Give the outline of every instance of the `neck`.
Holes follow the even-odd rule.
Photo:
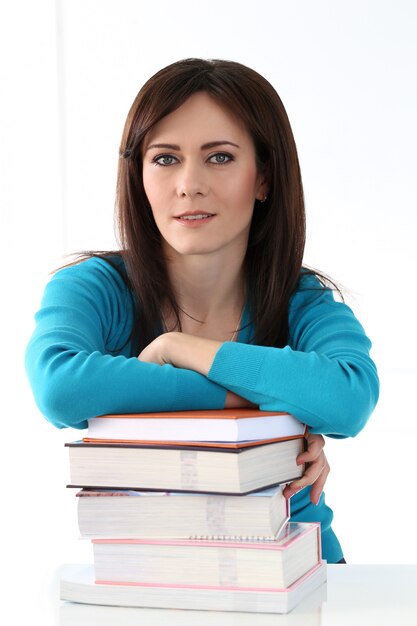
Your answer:
[[[170,264],[168,270],[169,276],[175,292],[179,306],[188,313],[203,320],[215,311],[225,308],[242,308],[244,296],[244,280],[242,268],[238,266],[224,265],[220,263],[207,263],[205,258],[195,256],[192,258],[188,258],[186,263],[181,262]]]
[[[193,334],[212,335],[217,325],[230,338],[230,332],[234,331],[239,324],[245,300],[245,283],[242,265],[244,258],[238,256],[225,259],[222,255],[176,255],[168,260],[168,274],[176,296],[177,302],[182,313],[181,320],[184,332],[189,332]]]

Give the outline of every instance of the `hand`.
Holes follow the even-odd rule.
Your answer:
[[[207,376],[221,342],[195,336],[179,332],[172,331],[162,334],[150,343],[138,356],[138,360],[154,363],[161,365],[170,364],[176,367],[180,368],[193,370],[205,376]]]
[[[310,499],[313,504],[318,504],[325,483],[330,470],[329,464],[323,450],[325,443],[323,436],[308,433],[307,438],[307,450],[297,456],[297,464],[306,463],[306,469],[302,477],[286,486],[283,493],[287,499],[305,487],[311,485]]]
[[[165,333],[154,340],[139,354],[138,359],[142,361],[162,365],[169,363],[176,365],[180,359],[175,357],[175,353],[172,349],[173,344],[172,339],[176,337],[171,333]],[[258,406],[230,391],[227,391],[225,403],[225,408],[259,408]],[[194,341],[190,335],[188,341]],[[207,340],[203,340],[206,346],[208,344]],[[203,360],[200,356],[200,362]],[[183,350],[187,348],[183,346]]]
[[[169,362],[167,357],[166,340],[166,334],[162,334],[155,339],[142,350],[138,357],[139,360],[150,363],[154,363],[159,365],[163,365]]]

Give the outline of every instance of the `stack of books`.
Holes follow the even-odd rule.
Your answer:
[[[69,567],[61,576],[61,599],[83,603],[135,607],[278,613],[286,613],[326,580],[326,564],[322,561],[319,523],[289,523],[289,503],[282,494],[283,484],[301,476],[305,468],[296,464],[296,457],[304,448],[305,427],[291,415],[241,409],[216,411],[192,411],[151,414],[102,416],[89,421],[88,438],[68,444],[72,487],[78,487],[78,519],[81,538],[92,540],[94,566]]]

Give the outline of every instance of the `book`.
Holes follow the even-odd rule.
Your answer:
[[[252,409],[224,409],[220,410],[183,411],[135,414],[106,415],[95,417],[88,420],[88,432],[87,441],[98,440],[127,441],[173,441],[196,442],[210,441],[233,442],[293,437],[305,434],[305,425],[290,414],[281,412],[268,412]]]
[[[302,476],[305,466],[296,464],[296,458],[304,449],[304,437],[300,436],[296,438],[246,447],[180,446],[110,443],[101,444],[79,441],[65,444],[69,450],[70,482],[69,487],[96,488],[105,487],[115,489],[200,492],[226,494],[244,494],[294,480]]]
[[[236,538],[232,540],[196,539],[192,540],[170,539],[92,539],[96,582],[100,584],[116,583],[131,584],[217,587],[229,587],[249,589],[286,589],[321,561],[320,524],[289,522],[277,538],[271,539]]]
[[[184,623],[201,623],[197,617],[200,611],[216,611],[252,613],[274,613],[287,614],[295,608],[301,610],[301,602],[314,592],[322,587],[326,581],[327,566],[325,561],[321,561],[289,587],[285,589],[251,589],[231,587],[182,587],[166,585],[146,585],[100,584],[95,583],[93,565],[66,566],[61,569],[60,590],[60,599],[71,602],[118,607],[139,607],[161,609],[192,609],[196,611],[189,614],[190,620]],[[168,620],[170,614],[165,614],[165,621],[155,623],[175,623]],[[135,623],[139,622],[142,614],[137,614]],[[217,619],[222,613],[212,613]],[[163,620],[162,612],[159,612],[159,618]],[[305,615],[303,615],[304,622],[299,622],[306,625]],[[224,623],[238,623],[230,620]],[[154,623],[145,619],[144,623]],[[150,618],[154,618],[155,614],[151,613]],[[215,623],[222,624],[222,620]]]
[[[258,613],[255,618],[251,612],[242,612],[242,610],[221,611],[215,610],[196,610],[161,608],[149,608],[84,604],[77,602],[64,601],[60,603],[59,612],[59,626],[114,626],[119,623],[125,626],[137,626],[141,624],[148,626],[208,626],[255,626],[290,626],[322,626],[322,607],[327,598],[327,586],[325,582],[303,597],[308,588],[304,580],[296,589],[292,589],[284,598],[291,601],[294,596],[295,591],[301,595],[301,599],[289,614],[283,614],[278,617],[273,613],[260,613],[256,607],[256,598],[260,598],[263,603],[262,594],[254,593],[250,596],[246,595],[247,603],[254,607]],[[73,578],[77,579],[76,566],[64,566],[67,578],[71,578],[71,569]],[[83,571],[79,579],[88,580],[88,573]],[[245,601],[242,591],[238,596],[241,603]],[[318,579],[309,578],[308,586]],[[323,569],[315,575],[326,573]],[[88,583],[84,583],[84,592]],[[284,599],[280,599],[280,603],[284,604]],[[278,599],[273,599],[277,605]],[[78,571],[83,570],[79,566]]]
[[[78,522],[81,539],[103,538],[202,538],[207,536],[221,538],[230,538],[237,536],[267,537],[271,539],[277,535],[289,518],[289,501],[283,495],[281,485],[273,488],[252,493],[245,497],[230,495],[215,495],[177,492],[113,490],[90,490],[84,489],[78,493]]]

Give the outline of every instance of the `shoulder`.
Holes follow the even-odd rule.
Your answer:
[[[292,345],[303,346],[305,341],[314,337],[316,341],[322,341],[330,334],[353,334],[357,337],[361,337],[367,342],[363,328],[350,307],[338,297],[337,289],[316,274],[303,270],[289,305],[289,340]]]
[[[334,295],[333,296],[334,289],[330,284],[326,284],[324,280],[312,271],[303,268],[300,275],[296,288],[290,300],[289,308],[290,312],[294,312],[298,309],[313,304],[317,304],[322,301],[331,302],[335,302]]]
[[[92,289],[99,291],[116,291],[124,292],[129,291],[127,275],[123,259],[120,255],[115,254],[106,256],[95,256],[87,258],[64,267],[56,271],[52,277],[51,282],[57,287],[61,286],[66,288],[71,285],[81,288]]]
[[[85,278],[97,276],[120,277],[126,277],[126,271],[124,261],[120,254],[115,253],[107,255],[96,255],[78,259],[71,263],[60,268],[54,272],[53,277],[58,279],[67,278]]]
[[[124,264],[120,256],[115,255],[110,257],[91,257],[76,263],[57,270],[45,288],[42,304],[42,308],[54,306],[74,308],[85,311],[95,311],[102,316],[108,315],[113,318],[132,314],[134,306],[132,293],[129,287]]]
[[[58,330],[69,329],[78,336],[94,337],[93,344],[108,352],[117,351],[120,347],[125,345],[131,331],[135,309],[133,295],[129,288],[122,259],[116,255],[109,257],[91,257],[56,271],[46,287],[42,299],[41,307],[36,316],[38,329],[45,328]]]

